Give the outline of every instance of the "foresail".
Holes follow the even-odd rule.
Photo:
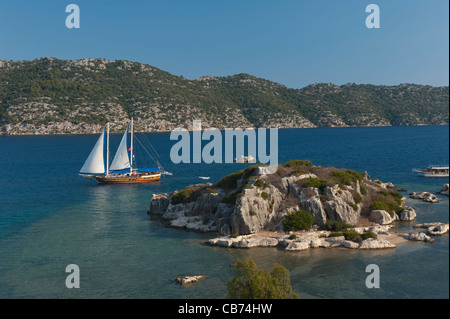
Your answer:
[[[116,153],[109,169],[113,171],[118,170],[122,170],[128,168],[130,168],[130,162],[128,152],[127,142],[128,138],[128,132],[129,128],[128,126],[123,136]]]
[[[104,156],[104,143],[105,137],[104,139],[105,134],[106,128],[105,128],[100,136],[86,161],[80,171],[80,173],[85,174],[101,174],[105,173]]]

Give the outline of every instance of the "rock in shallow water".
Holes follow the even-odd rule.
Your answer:
[[[441,225],[432,226],[428,227],[427,232],[430,235],[434,236],[438,236],[443,235],[449,232],[449,224],[439,224]]]
[[[174,280],[182,286],[186,286],[194,284],[206,278],[208,276],[204,275],[200,275],[196,276],[186,276],[178,277]]]

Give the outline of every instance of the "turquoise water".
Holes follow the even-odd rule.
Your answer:
[[[32,136],[0,137],[0,289],[0,298],[223,298],[227,296],[226,283],[233,275],[232,263],[238,258],[252,257],[261,268],[270,269],[276,261],[289,269],[294,290],[303,298],[449,298],[449,235],[435,238],[435,243],[409,242],[399,244],[396,249],[372,251],[335,250],[315,249],[299,252],[287,252],[276,249],[228,249],[205,246],[203,242],[215,234],[203,234],[167,228],[147,216],[151,194],[180,189],[190,184],[202,182],[197,176],[211,176],[212,183],[226,174],[241,168],[243,164],[172,164],[169,159],[169,153],[174,141],[170,141],[168,133],[146,134],[158,152],[163,166],[175,175],[163,178],[160,182],[146,185],[100,185],[76,175],[98,137],[93,135],[77,136]],[[279,149],[280,163],[294,158],[309,159],[316,165],[344,167],[367,172],[372,176],[412,191],[439,191],[443,183],[448,183],[448,179],[428,179],[419,177],[410,171],[414,167],[423,167],[430,163],[449,163],[449,126],[427,127],[340,128],[279,130]],[[448,197],[439,196],[443,201],[437,204],[409,201],[418,213],[417,221],[398,224],[398,231],[409,231],[416,222],[448,221],[449,207]],[[380,267],[380,289],[367,289],[365,267],[373,262]],[[67,289],[65,267],[69,264],[77,264],[80,268],[80,289]],[[179,275],[207,274],[207,279],[187,289],[174,284],[173,279]]]

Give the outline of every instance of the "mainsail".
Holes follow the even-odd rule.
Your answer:
[[[113,171],[116,170],[121,170],[125,169],[130,168],[130,161],[129,159],[127,143],[128,137],[129,126],[128,126],[122,138],[116,153],[109,169]]]
[[[80,171],[81,174],[101,174],[105,173],[104,156],[104,145],[106,126],[96,143],[89,156]]]

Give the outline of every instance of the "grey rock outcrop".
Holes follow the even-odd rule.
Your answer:
[[[152,198],[151,199],[149,213],[152,214],[157,214],[161,215],[165,213],[170,203],[170,201],[169,194],[165,193],[161,193],[163,194],[152,194]]]
[[[351,193],[347,190],[339,190],[339,187],[336,185],[332,187],[325,187],[324,192],[325,195],[330,197],[332,199],[325,202],[323,205],[328,219],[336,221],[343,221],[349,224],[354,225],[358,224],[359,218],[359,212],[354,210],[350,203],[354,204],[353,198]]]
[[[372,210],[369,216],[369,220],[378,224],[383,225],[391,224],[393,221],[393,219],[387,211],[381,210]]]
[[[430,242],[434,242],[434,239],[433,239],[424,233],[422,232],[412,232],[410,233],[402,234],[398,234],[402,237],[409,240],[414,241],[421,241]]]
[[[448,223],[446,224],[440,224],[435,226],[431,226],[427,228],[427,233],[432,236],[440,236],[445,234],[449,232],[449,225]]]
[[[313,218],[314,228],[326,229],[328,221],[337,221],[352,225],[358,225],[362,214],[372,222],[381,225],[391,224],[393,220],[412,220],[416,218],[415,210],[403,205],[404,211],[400,214],[391,216],[385,211],[370,211],[370,201],[379,196],[380,188],[385,192],[395,192],[371,181],[369,175],[349,170],[329,169],[308,165],[302,167],[318,173],[317,175],[296,167],[295,160],[293,166],[285,166],[275,174],[267,174],[254,165],[225,177],[222,182],[192,185],[182,191],[165,194],[152,195],[149,212],[152,216],[160,215],[161,220],[170,226],[192,230],[217,232],[222,235],[250,235],[261,231],[284,232],[284,221],[290,213],[301,210],[307,211]],[[329,240],[315,239],[311,246],[332,245]],[[289,244],[294,249],[301,249],[305,244]],[[343,176],[349,179],[342,183],[335,180]],[[339,246],[356,246],[349,243],[340,243]]]
[[[405,208],[400,214],[399,219],[402,221],[410,221],[415,219],[417,215],[414,208],[410,207],[403,207]]]
[[[413,192],[409,194],[411,199],[420,199],[426,202],[433,203],[439,202],[439,200],[435,195],[428,192]]]
[[[280,191],[272,185],[261,190],[257,188],[244,189],[241,196],[237,198],[235,207],[231,217],[231,232],[234,234],[249,234],[257,232],[264,229],[268,226],[274,224],[274,219],[276,215],[274,212],[274,207],[278,206],[282,199]],[[264,191],[270,197],[266,198],[261,197]]]

